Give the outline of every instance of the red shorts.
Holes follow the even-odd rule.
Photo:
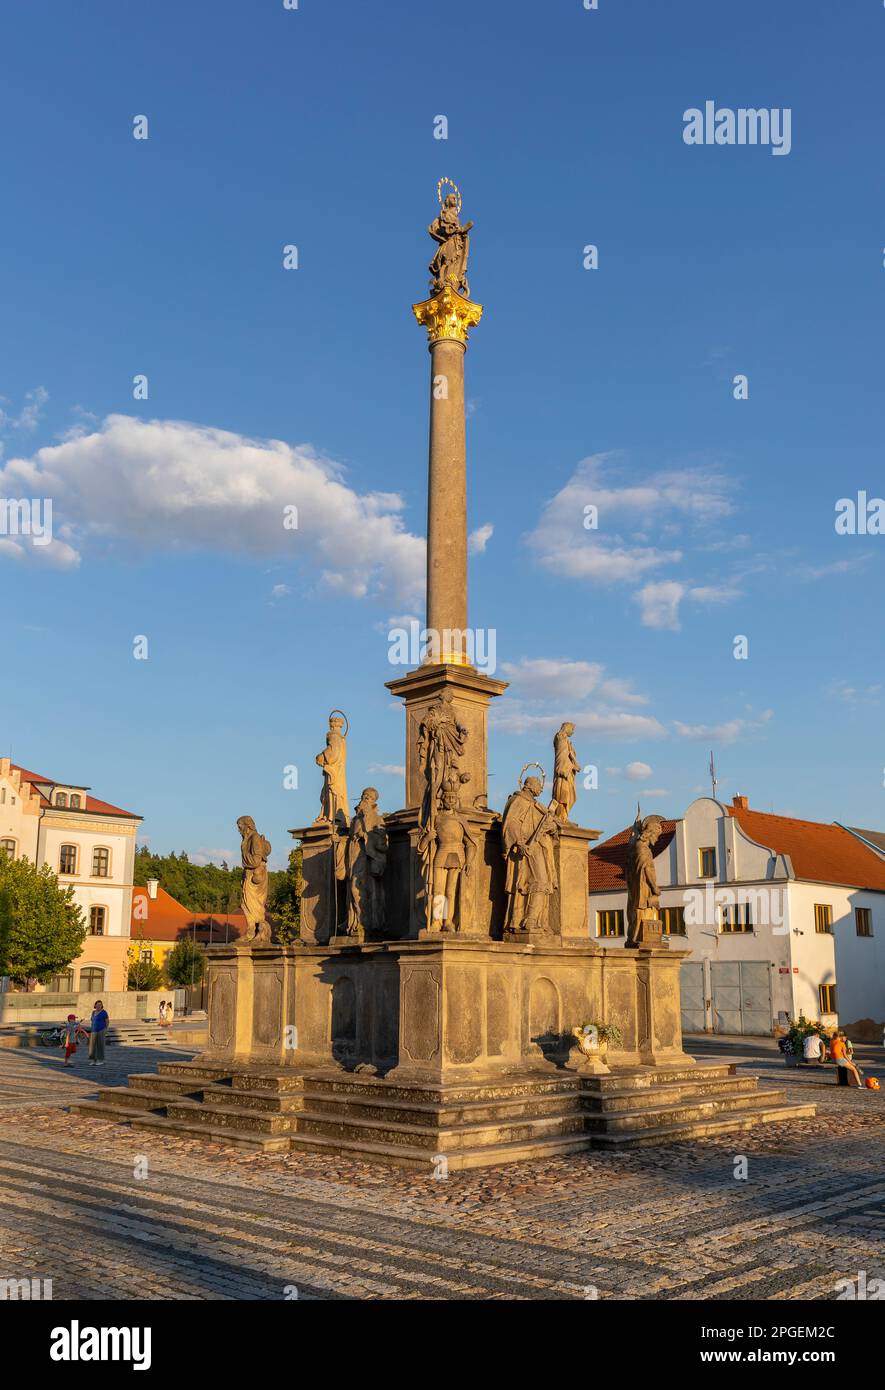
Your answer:
[[[77,1050],[76,1044],[67,1044],[65,1047],[65,1061]]]

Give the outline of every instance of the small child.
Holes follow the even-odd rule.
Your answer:
[[[78,1039],[85,1035],[75,1015],[70,1013],[64,1026],[64,1067],[70,1066],[70,1057],[76,1052]]]

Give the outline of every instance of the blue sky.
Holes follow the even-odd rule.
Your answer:
[[[236,816],[251,813],[282,861],[291,828],[316,815],[320,777],[313,763],[331,706],[350,714],[350,797],[372,782],[391,811],[401,799],[404,723],[385,689],[390,618],[418,614],[426,481],[428,353],[409,306],[425,296],[438,178],[456,179],[473,222],[470,289],[486,310],[467,354],[469,525],[494,529],[471,563],[471,624],[496,630],[498,675],[513,682],[492,723],[491,802],[500,806],[525,761],[551,762],[552,727],[572,717],[581,762],[599,767],[599,789],[579,793],[578,818],[611,834],[642,808],[677,815],[706,783],[708,750],[715,748],[723,797],[742,791],[759,810],[883,827],[882,536],[837,536],[834,505],[841,496],[882,495],[883,95],[884,8],[873,4],[604,0],[589,13],[579,0],[302,2],[296,13],[275,0],[64,6],[29,0],[4,7],[0,112],[5,213],[0,258],[1,497],[53,496],[55,541],[49,548],[0,537],[6,672],[0,693],[0,744],[15,760],[140,812],[154,848],[233,854]],[[683,112],[710,99],[720,107],[791,108],[792,150],[683,143]],[[283,500],[301,506],[297,533],[278,525]],[[582,529],[583,503],[600,504],[599,530]],[[298,271],[282,269],[283,245],[298,245]],[[599,269],[583,269],[584,245],[599,246]],[[149,399],[133,400],[135,374],[148,375]],[[134,116],[148,116],[149,139],[132,139]],[[283,767],[299,767],[299,790],[284,790]],[[749,399],[733,399],[735,374],[747,374]],[[749,637],[749,659],[733,659],[735,635]],[[144,634],[150,659],[133,660],[133,638]],[[448,117],[448,140],[433,139],[438,114]]]

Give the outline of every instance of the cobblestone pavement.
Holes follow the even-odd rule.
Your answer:
[[[126,1047],[111,1049],[106,1067],[63,1072],[56,1052],[0,1050],[0,1278],[52,1278],[54,1298],[209,1299],[668,1299],[829,1299],[839,1278],[885,1278],[885,1095],[835,1088],[830,1074],[794,1073],[764,1054],[740,1065],[820,1107],[816,1118],[729,1136],[613,1155],[593,1152],[495,1170],[455,1173],[445,1180],[354,1161],[302,1154],[258,1155],[197,1141],[165,1139],[110,1122],[69,1115],[63,1106],[74,1096],[84,1096],[179,1053]],[[737,1155],[748,1158],[747,1180],[734,1177]]]

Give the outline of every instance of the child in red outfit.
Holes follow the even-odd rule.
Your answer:
[[[64,1066],[70,1066],[70,1057],[76,1052],[78,1038],[86,1036],[74,1014],[69,1014],[64,1027]]]

